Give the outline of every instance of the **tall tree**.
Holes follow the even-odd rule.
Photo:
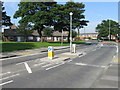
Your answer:
[[[105,37],[110,37],[110,38],[111,41],[111,35],[118,36],[116,35],[120,33],[120,29],[119,25],[116,21],[110,20],[103,20],[100,25],[99,23],[96,28],[96,32],[98,32],[99,33],[98,38]],[[110,36],[109,35],[109,28],[110,30]]]
[[[14,13],[14,18],[22,17],[20,18],[22,18],[19,22],[19,23],[30,22],[34,24],[34,29],[38,31],[40,37],[40,39],[42,35],[41,31],[42,32],[46,25],[47,27],[48,25],[51,26],[53,22],[52,20],[53,14],[54,13],[50,12],[50,9],[53,8],[56,3],[57,2],[20,2],[18,11],[16,11],[15,15]]]
[[[85,26],[87,22],[83,21],[86,22],[83,24],[81,20],[85,18],[85,16],[83,14],[85,10],[84,9],[84,4],[80,3],[68,2],[67,3],[63,5],[61,4],[57,4],[57,2],[20,2],[18,11],[16,11],[15,15],[14,13],[14,18],[16,18],[21,17],[22,19],[18,22],[21,23],[28,22],[32,22],[34,25],[34,29],[38,31],[40,38],[42,35],[41,31],[46,27],[44,26],[54,26],[55,31],[56,30],[60,30],[58,31],[62,32],[62,28],[63,29],[70,32],[70,17],[69,13],[71,12],[75,13],[73,15],[73,29],[77,28],[79,26],[83,26],[85,24]],[[68,38],[70,37],[70,33],[69,32]]]
[[[62,5],[58,5],[54,8],[53,9],[52,11],[54,14],[55,15],[53,19],[54,21],[54,26],[55,30],[63,31],[62,30],[62,29],[68,31],[69,32],[68,37],[68,42],[70,42],[70,38],[69,40],[70,36],[70,17],[69,13],[72,12],[73,12],[73,14],[72,18],[73,16],[72,20],[73,24],[72,27],[73,29],[84,26],[85,24],[86,26],[88,21],[83,20],[85,17],[83,14],[85,10],[84,9],[85,5],[82,3],[67,2],[66,4]]]
[[[12,25],[10,18],[10,16],[8,16],[5,10],[5,7],[3,7],[3,2],[0,1],[0,25],[3,26],[8,26]]]

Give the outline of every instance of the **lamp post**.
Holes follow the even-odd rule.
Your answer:
[[[63,28],[62,30],[61,41],[61,47],[63,44]]]
[[[110,40],[110,24],[111,24],[109,19],[109,42]]]
[[[72,17],[73,13],[72,12],[68,13],[70,14],[70,51],[72,54]]]

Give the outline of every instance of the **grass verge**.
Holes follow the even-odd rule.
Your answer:
[[[44,47],[53,46],[61,46],[61,42],[0,42],[0,46],[3,48],[0,48],[1,50],[0,51],[4,52],[11,51],[23,50],[28,49],[32,49]],[[83,41],[76,41],[78,42],[73,42],[73,44],[77,44],[86,43]],[[66,46],[70,44],[66,42],[63,42],[62,46]]]

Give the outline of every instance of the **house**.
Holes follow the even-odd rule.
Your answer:
[[[81,33],[80,35],[80,39],[89,38],[90,37],[92,39],[97,39],[98,33]]]
[[[69,40],[68,39],[68,32],[66,31],[63,32],[63,36],[62,38],[62,33],[58,31],[54,31],[53,34],[54,35],[50,37],[46,37],[42,31],[42,37],[40,38],[38,33],[35,29],[32,34],[27,35],[27,37],[26,41],[29,42],[33,42],[48,41],[62,41],[60,40],[65,41]],[[2,37],[3,41],[8,41],[23,42],[25,40],[25,36],[23,34],[19,33],[16,26],[14,25],[12,25],[12,27],[11,25],[9,29],[4,29],[4,32]]]

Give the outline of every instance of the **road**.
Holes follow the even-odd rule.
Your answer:
[[[78,48],[77,52],[81,52],[81,49],[84,53],[84,54],[80,56],[73,58],[69,60],[65,61],[53,62],[55,63],[41,61],[40,59],[36,59],[26,62],[26,64],[24,63],[17,63],[3,67],[3,71],[2,78],[0,79],[2,82],[0,85],[4,88],[90,88],[92,85],[99,77],[102,73],[108,66],[109,64],[112,60],[116,52],[116,48],[115,44],[103,44],[105,45],[99,44],[93,44],[91,45],[85,45],[81,47],[83,48]],[[26,69],[25,67],[27,67],[27,70]],[[28,69],[29,72],[27,72]]]

